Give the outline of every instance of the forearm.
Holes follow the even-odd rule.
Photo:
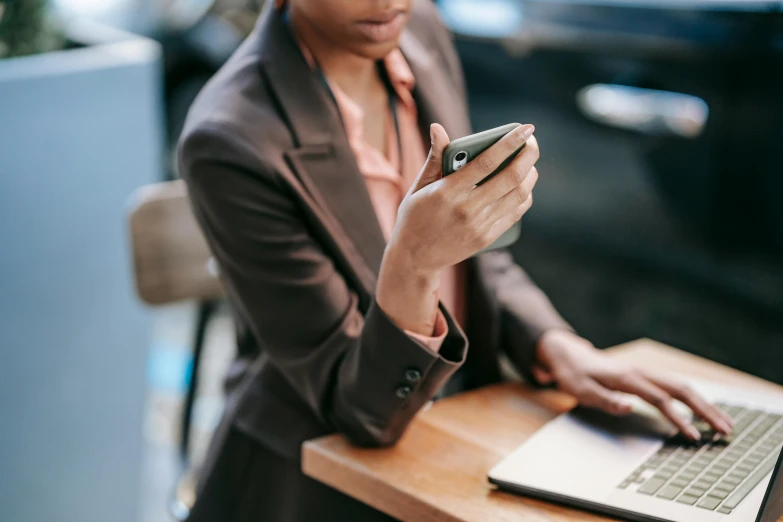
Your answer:
[[[379,306],[398,327],[409,332],[425,336],[433,336],[438,316],[440,273],[436,271],[422,271],[416,267],[415,261],[401,249],[391,246],[387,250],[380,270],[376,293],[376,300]]]

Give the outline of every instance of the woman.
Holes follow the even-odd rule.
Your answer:
[[[287,0],[266,8],[254,32],[204,90],[191,110],[180,148],[181,171],[189,186],[193,207],[218,262],[238,329],[239,358],[232,374],[227,411],[213,442],[191,520],[305,521],[310,520],[387,520],[385,516],[303,476],[298,461],[302,441],[337,430],[359,445],[378,446],[394,445],[418,410],[439,395],[500,380],[498,358],[504,353],[532,383],[557,385],[584,404],[621,415],[631,408],[619,392],[637,394],[661,409],[682,431],[697,439],[695,428],[672,407],[673,398],[682,400],[721,431],[730,431],[729,419],[678,382],[612,361],[572,331],[507,253],[498,251],[471,258],[531,208],[538,150],[531,125],[520,126],[470,165],[441,180],[440,157],[450,138],[470,134],[464,84],[454,47],[430,0]],[[509,167],[479,188],[476,184],[523,142],[528,144]]]

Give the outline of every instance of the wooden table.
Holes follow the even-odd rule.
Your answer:
[[[531,390],[514,383],[506,383],[458,395],[438,402],[417,416],[400,442],[391,449],[375,450],[356,448],[338,434],[306,442],[303,448],[303,470],[308,475],[401,520],[414,522],[559,521],[604,521],[612,519],[498,491],[486,480],[487,471],[548,421],[574,406],[573,400],[554,390]],[[613,355],[650,368],[668,369],[703,379],[733,384],[763,392],[783,394],[783,387],[649,340],[640,340],[610,349]]]

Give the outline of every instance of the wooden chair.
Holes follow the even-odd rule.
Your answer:
[[[169,510],[176,520],[185,520],[195,498],[194,490],[195,474],[189,460],[189,442],[193,408],[198,386],[198,374],[207,325],[223,294],[218,277],[218,269],[202,233],[190,209],[186,187],[182,179],[139,188],[132,196],[129,219],[136,290],[142,301],[150,305],[162,305],[185,300],[195,300],[199,302],[193,341],[193,363],[181,420],[180,451],[182,470]]]

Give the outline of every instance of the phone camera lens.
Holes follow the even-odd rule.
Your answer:
[[[456,156],[456,158],[455,159],[460,162],[464,161],[467,157],[467,153],[463,151],[460,151]]]

